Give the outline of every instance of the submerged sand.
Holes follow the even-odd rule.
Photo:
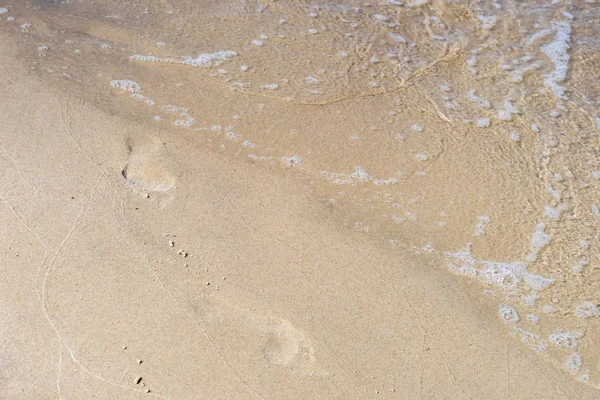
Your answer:
[[[598,6],[591,2],[552,4],[431,2],[321,3],[183,2],[13,3],[0,7],[0,111],[0,269],[0,397],[10,399],[126,399],[151,396],[168,399],[597,399],[600,379],[597,327],[599,298],[598,274],[599,169],[597,116]]]

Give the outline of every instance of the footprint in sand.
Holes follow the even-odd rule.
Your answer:
[[[314,349],[310,343],[303,334],[287,321],[279,318],[274,318],[270,317],[268,323],[258,327],[261,330],[267,334],[267,339],[263,346],[263,352],[266,361],[273,365],[290,366],[300,372],[308,372],[315,362]]]
[[[149,141],[138,144],[134,143],[130,140],[127,144],[129,157],[125,166],[122,171],[122,175],[131,186],[138,192],[152,192],[157,193],[170,191],[175,185],[175,176],[169,171],[173,170],[172,162],[167,156],[159,140]]]
[[[239,347],[240,354],[247,354],[254,363],[267,367],[278,367],[286,369],[300,375],[327,375],[326,371],[319,367],[315,355],[315,351],[309,338],[285,319],[262,313],[245,309],[227,301],[213,298],[204,298],[193,307],[199,314],[206,327],[208,333],[219,343],[236,343]]]

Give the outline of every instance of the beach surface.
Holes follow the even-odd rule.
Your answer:
[[[534,17],[517,2],[472,5],[431,1],[320,4],[232,2],[197,2],[91,2],[84,4],[33,1],[0,6],[0,113],[0,399],[449,399],[596,399],[600,398],[599,281],[600,167],[597,108],[599,47],[597,4],[586,1],[543,6]]]

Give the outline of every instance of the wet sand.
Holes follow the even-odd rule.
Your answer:
[[[7,3],[0,30],[1,125],[0,130],[1,295],[0,398],[125,399],[149,396],[171,399],[365,399],[596,399],[600,380],[596,322],[598,313],[598,134],[595,117],[598,44],[593,21],[598,21],[596,3],[541,4],[535,17],[518,3],[470,5],[455,3],[302,5],[287,3],[206,3],[202,12],[191,2],[121,5],[116,2],[59,5],[33,1],[28,6]]]

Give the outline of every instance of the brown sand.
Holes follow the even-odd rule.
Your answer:
[[[0,99],[2,114],[0,168],[2,268],[1,295],[0,397],[7,399],[126,399],[153,396],[172,399],[354,399],[371,398],[408,399],[598,399],[598,391],[573,380],[503,334],[499,322],[459,279],[435,268],[420,268],[407,253],[390,256],[369,239],[339,231],[327,210],[316,205],[308,187],[245,162],[220,157],[194,147],[177,136],[135,125],[69,98],[28,75],[15,60],[13,47],[2,40],[0,81],[4,91]],[[161,186],[146,198],[138,193],[149,191],[148,185]]]
[[[388,2],[363,3],[317,8],[295,2],[160,2],[139,1],[55,2],[32,0],[7,4],[8,12],[0,15],[0,325],[0,399],[126,399],[152,397],[172,399],[599,399],[600,367],[596,314],[584,319],[576,309],[589,300],[592,312],[600,303],[597,201],[598,137],[593,118],[597,81],[591,78],[600,55],[593,21],[599,20],[592,5],[507,2],[503,5],[432,1],[421,7],[401,7]],[[567,24],[571,30],[568,87],[569,100],[559,100],[544,79],[555,69],[544,50]],[[180,65],[183,56],[231,49],[240,52],[234,59],[209,68]],[[134,78],[144,88],[137,100],[113,81]],[[526,262],[527,275],[488,276],[489,268],[520,268]],[[134,53],[171,57],[170,63],[150,63],[130,58]],[[506,117],[506,98],[520,109]],[[573,333],[569,340],[552,340],[553,333]],[[499,13],[494,25],[478,18]],[[529,66],[523,83],[513,77]]]

